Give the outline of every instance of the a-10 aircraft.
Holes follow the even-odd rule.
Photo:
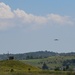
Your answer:
[[[54,41],[59,41],[59,39],[54,39]]]

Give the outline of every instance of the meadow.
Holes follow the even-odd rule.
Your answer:
[[[42,68],[42,66],[44,62],[48,65],[49,69],[54,69],[56,67],[62,67],[63,62],[69,60],[75,59],[75,56],[71,55],[73,56],[51,56],[47,58],[39,59],[34,59],[24,60],[20,60],[23,62],[37,67]],[[74,66],[75,64],[71,64],[70,67],[74,68]]]
[[[62,62],[66,60],[70,60],[75,58],[75,56],[51,56],[51,57],[40,59],[36,59],[22,60],[1,60],[0,63],[0,75],[75,75],[75,71],[73,70],[61,71],[63,70],[58,70],[56,71],[52,69],[55,68],[57,65],[57,67],[61,67],[62,66]],[[48,65],[49,69],[48,70],[44,70],[41,68],[44,62]]]
[[[25,72],[21,71],[23,72],[0,72],[0,75],[75,75],[75,72],[71,71],[35,71],[29,72]]]

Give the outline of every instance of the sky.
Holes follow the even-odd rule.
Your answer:
[[[75,52],[75,0],[0,0],[0,54],[5,53],[23,53],[39,51],[44,51],[46,50],[56,52],[60,52],[58,53],[65,52],[63,53],[70,52]],[[59,40],[54,40],[57,39]]]

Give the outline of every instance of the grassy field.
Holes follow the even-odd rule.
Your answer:
[[[21,61],[15,60],[4,60],[0,61],[0,75],[75,75],[75,71],[61,71],[47,70],[43,70],[37,67],[42,67],[42,66],[44,62],[48,64],[47,65],[51,68],[53,68],[57,66],[62,66],[62,62],[66,60],[75,59],[75,56],[51,56],[51,57],[40,59],[25,60],[19,60]]]
[[[44,62],[50,67],[48,68],[52,68],[52,69],[56,67],[61,67],[63,62],[67,60],[75,59],[75,56],[51,56],[51,57],[40,59],[34,59],[26,60],[22,60],[22,62],[27,63],[31,65],[36,66],[41,68]]]
[[[75,75],[75,72],[67,71],[33,71],[29,72],[0,72],[0,75]]]
[[[13,72],[13,71],[17,72],[30,71],[37,71],[38,70],[39,72],[40,69],[36,67],[26,64],[20,61],[14,60],[2,60],[4,61],[0,61],[0,72]]]

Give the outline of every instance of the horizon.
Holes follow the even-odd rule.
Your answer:
[[[44,51],[46,50],[56,52],[62,53],[75,52],[75,19],[75,9],[74,11],[75,3],[74,5],[75,1],[73,0],[74,1],[68,0],[69,1],[61,0],[63,1],[57,0],[58,1],[52,0],[37,0],[39,1],[31,0],[22,0],[15,1],[11,0],[1,0],[0,3],[0,52],[1,54],[6,53],[9,51],[11,53],[23,53],[39,51]]]
[[[30,53],[41,52],[51,52],[60,54],[65,53],[75,53],[75,52],[55,52],[46,50],[44,51],[35,51],[23,53],[22,52],[20,53],[9,53],[11,52],[7,53],[9,52],[5,53],[1,53],[0,55],[4,55],[11,54],[9,55],[14,54],[23,54]]]

